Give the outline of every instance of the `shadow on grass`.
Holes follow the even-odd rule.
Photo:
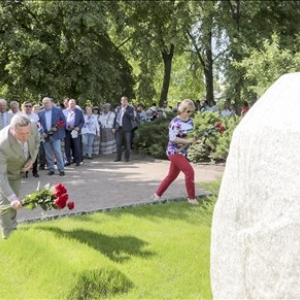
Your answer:
[[[40,230],[49,231],[53,233],[59,237],[63,237],[74,240],[87,245],[92,248],[100,252],[105,255],[112,260],[118,263],[122,263],[128,261],[132,256],[147,257],[154,255],[154,253],[149,251],[142,250],[142,248],[148,244],[142,240],[135,237],[129,236],[118,236],[114,237],[106,235],[92,231],[80,229],[77,229],[69,231],[65,231],[59,228],[55,227],[42,226],[34,227]]]

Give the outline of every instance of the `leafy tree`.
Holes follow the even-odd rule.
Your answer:
[[[249,90],[253,91],[260,97],[270,85],[284,73],[295,72],[300,70],[300,52],[294,53],[288,49],[280,49],[280,41],[278,36],[275,33],[272,37],[272,41],[266,40],[263,42],[263,46],[261,49],[257,49],[253,48],[250,52],[250,56],[246,58],[240,63],[235,65],[238,69],[240,67],[246,70],[245,78],[254,84],[249,86]]]
[[[203,77],[203,73],[202,68],[199,67],[199,63],[193,52],[186,51],[181,54],[175,56],[173,60],[172,71],[168,96],[168,101],[171,106],[176,107],[177,102],[181,101],[186,98],[193,99],[199,99],[205,90],[205,85],[202,79]],[[161,68],[157,68],[155,76],[154,86],[158,89],[161,83],[163,77],[163,73]]]
[[[191,16],[193,23],[185,30],[192,44],[195,54],[199,61],[202,70],[204,75],[205,83],[206,99],[208,103],[212,104],[214,100],[214,61],[218,56],[214,58],[212,41],[219,36],[218,29],[215,23],[216,23],[218,15],[217,6],[217,1],[196,1],[190,3]]]
[[[267,40],[271,41],[273,32],[277,32],[281,45],[291,49],[299,47],[299,44],[295,47],[291,40],[295,40],[298,31],[300,19],[299,16],[299,1],[255,1],[235,0],[219,1],[219,8],[220,16],[218,24],[224,31],[227,41],[226,46],[227,50],[223,58],[224,67],[227,84],[227,89],[226,94],[234,99],[237,109],[244,98],[256,98],[252,88],[255,83],[249,76],[245,76],[247,69],[243,68],[246,65],[241,63],[244,59],[250,56],[253,49],[261,49],[263,43]]]
[[[83,1],[79,2],[67,1],[48,1],[44,2],[36,1],[13,2],[1,1],[0,27],[1,41],[1,65],[4,71],[0,76],[0,83],[6,86],[6,97],[14,96],[21,98],[26,96],[35,98],[39,95],[49,95],[56,98],[60,98],[66,95],[81,100],[90,99],[95,103],[103,99],[117,99],[123,94],[131,95],[133,83],[130,66],[126,61],[121,53],[113,43],[106,32],[106,2],[95,2]]]
[[[141,72],[144,74],[149,70],[149,76],[153,76],[156,68],[159,64],[158,56],[162,58],[164,71],[163,80],[159,101],[159,105],[168,98],[169,85],[171,76],[172,62],[175,52],[175,47],[178,51],[182,50],[185,43],[184,28],[183,23],[187,21],[186,14],[186,6],[184,1],[161,1],[142,1],[118,2],[118,9],[114,11],[115,19],[119,23],[119,28],[116,28],[116,33],[122,33],[123,39],[130,43],[130,52],[135,58],[140,61]],[[149,58],[156,62],[149,67],[143,61]],[[140,77],[139,80],[148,79],[146,75]],[[138,91],[136,95],[143,95],[143,92]],[[153,81],[150,80],[147,82],[152,85]],[[149,99],[140,99],[142,100],[149,101]],[[142,83],[140,87],[145,86]]]

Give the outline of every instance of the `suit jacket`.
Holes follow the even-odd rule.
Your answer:
[[[85,123],[84,115],[81,109],[75,108],[75,115],[74,128],[77,127],[81,130]],[[65,112],[66,116],[67,114],[67,109]],[[68,129],[67,127],[66,129]]]
[[[126,109],[123,115],[122,122],[122,127],[124,131],[132,131],[133,125],[132,127],[132,123],[134,118],[134,110],[132,106],[128,105],[127,105]],[[122,112],[122,107],[118,107],[116,111],[113,128],[117,130],[120,128],[120,125],[118,121],[120,119],[120,115]]]
[[[1,131],[2,129],[10,124],[11,120],[14,115],[13,113],[8,111],[7,113],[6,111],[6,119],[7,123],[6,126],[5,126],[2,128],[0,128]]]
[[[14,136],[10,133],[11,126],[6,126],[0,133],[0,192],[7,198],[16,192],[11,189],[10,181],[20,181],[21,184],[22,177],[21,170],[25,164],[27,160],[22,149],[20,145]],[[28,140],[28,148],[31,160],[35,161],[39,150],[40,140],[36,124],[32,122],[31,127],[31,134]]]
[[[56,127],[56,126],[59,121],[63,121],[64,123],[62,127],[57,129],[58,130],[54,132],[46,138],[46,141],[63,139],[65,136],[65,121],[66,123],[65,117],[61,109],[60,109],[56,107],[52,107],[52,112],[51,127]],[[46,119],[45,114],[46,110],[41,110],[38,114],[41,126],[41,134],[46,133],[47,133]]]

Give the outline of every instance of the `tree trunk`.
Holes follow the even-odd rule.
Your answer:
[[[173,56],[175,47],[174,44],[171,44],[169,53],[166,48],[162,49],[162,51],[161,52],[164,63],[164,75],[163,84],[160,97],[159,106],[160,107],[162,107],[163,101],[167,100],[168,96],[168,92],[169,88],[170,80],[171,73],[172,61]]]
[[[205,59],[204,76],[205,76],[206,96],[206,101],[207,99],[209,105],[213,105],[214,103],[214,93],[213,74],[213,67],[212,48],[212,34],[210,31],[207,35],[207,39],[205,49],[205,54],[206,52]]]

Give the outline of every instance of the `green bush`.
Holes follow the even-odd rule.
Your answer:
[[[210,161],[225,161],[228,155],[229,147],[233,132],[240,120],[238,117],[232,117],[228,118],[221,117],[218,113],[207,112],[203,113],[196,113],[193,119],[195,132],[215,125],[216,122],[221,122],[226,129],[223,133],[207,138],[204,144],[200,139],[193,145],[189,148],[188,155],[188,159],[193,162]],[[139,154],[152,156],[156,158],[167,158],[166,153],[166,148],[168,141],[168,126],[175,114],[168,114],[167,118],[157,119],[152,122],[146,122],[137,129],[134,139],[134,148],[137,150]]]
[[[222,123],[226,130],[222,134],[218,134],[208,137],[204,142],[200,139],[194,144],[190,147],[187,156],[189,160],[194,162],[209,161],[225,161],[227,157],[232,136],[234,130],[238,124],[240,120],[238,117],[221,117],[218,113],[206,112],[204,113],[197,113],[193,119],[194,123],[194,130],[197,131],[213,126],[218,122]]]
[[[136,131],[135,136],[133,142],[134,149],[136,149],[139,154],[146,155],[150,155],[156,158],[167,158],[166,153],[166,149],[168,141],[168,126],[170,122],[174,117],[174,114],[170,113],[171,114],[167,114],[166,118],[158,118],[151,122],[146,122],[141,125]]]

